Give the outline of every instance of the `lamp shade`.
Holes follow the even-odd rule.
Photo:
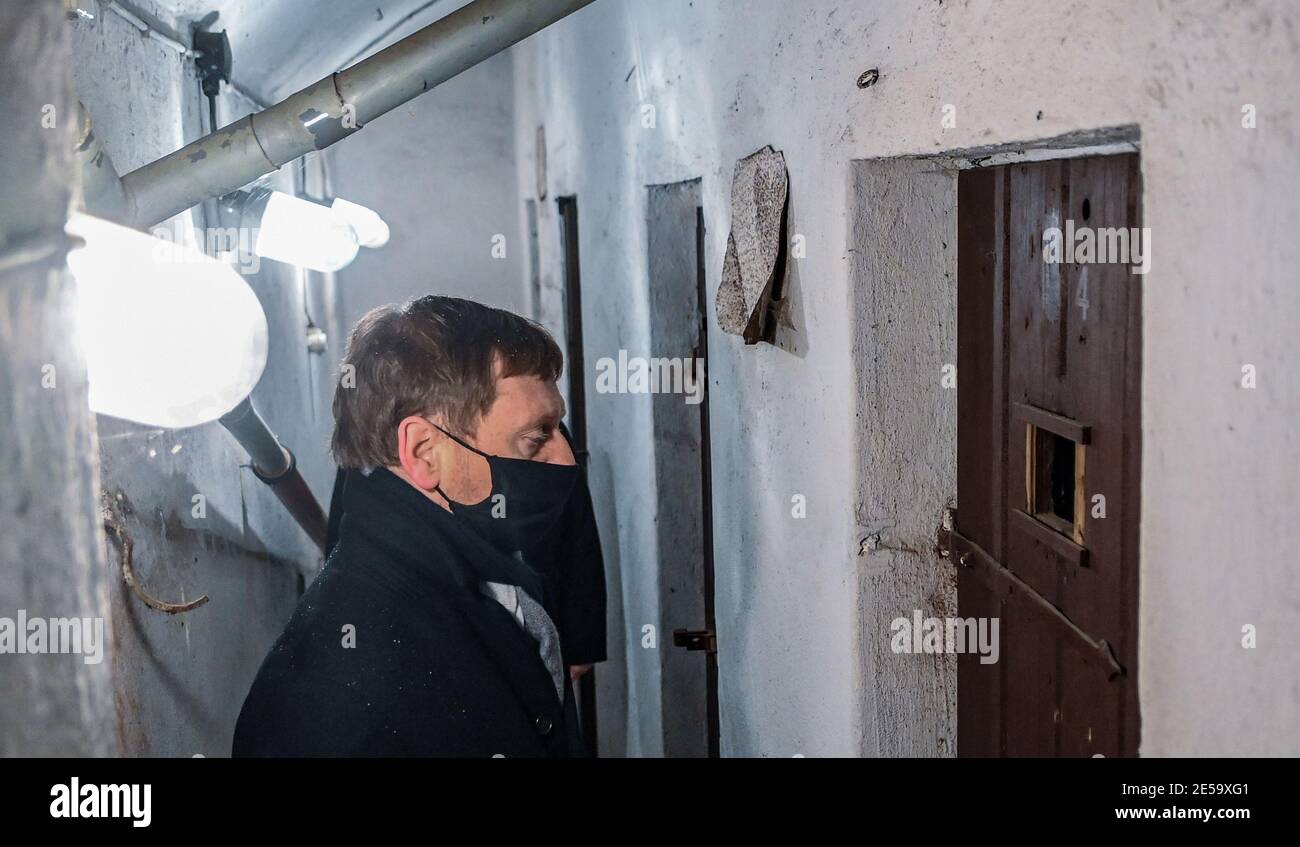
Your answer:
[[[164,428],[183,428],[215,420],[247,397],[260,378],[267,360],[268,329],[265,314],[254,292],[230,266],[203,254],[193,246],[162,239],[78,212],[70,218],[66,231],[86,242],[68,253],[68,265],[76,281],[78,333],[87,362],[90,407],[93,411]]]

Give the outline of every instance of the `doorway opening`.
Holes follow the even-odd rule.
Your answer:
[[[1047,754],[1136,750],[1137,480],[1141,278],[1124,266],[1046,264],[1042,252],[1046,222],[1103,227],[1137,226],[1140,209],[1137,127],[1123,126],[948,153],[854,161],[851,172],[850,299],[856,327],[850,351],[854,384],[854,502],[861,612],[858,617],[860,754],[869,757]],[[892,622],[920,612],[923,618],[996,619],[1002,646],[998,660],[981,664],[981,653],[944,649],[924,660],[891,649]],[[1007,203],[1011,173],[1018,183],[1037,179],[1038,202]],[[1064,404],[1077,385],[1079,396],[1111,402],[1104,437],[1093,406]]]

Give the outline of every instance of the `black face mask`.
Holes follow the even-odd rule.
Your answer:
[[[480,503],[469,505],[455,502],[436,485],[435,490],[446,499],[453,514],[465,521],[476,534],[507,554],[531,552],[554,529],[564,513],[579,473],[578,465],[563,465],[491,455],[477,449],[441,427],[437,427],[457,444],[487,459],[493,483],[490,494]]]

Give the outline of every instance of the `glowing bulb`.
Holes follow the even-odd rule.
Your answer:
[[[77,283],[78,331],[87,362],[90,407],[93,411],[163,428],[189,427],[211,421],[231,410],[251,392],[263,372],[267,357],[267,321],[260,302],[244,280],[229,266],[205,255],[192,246],[165,240],[83,214],[73,214],[65,229],[86,243],[68,253],[68,265]]]
[[[360,245],[369,248],[380,248],[388,242],[391,233],[387,223],[374,211],[362,205],[340,198],[335,198],[330,208],[350,225],[354,231]]]
[[[323,272],[337,271],[350,263],[356,256],[359,248],[357,235],[347,220],[328,207],[278,191],[270,191],[260,220],[254,250],[259,256]]]

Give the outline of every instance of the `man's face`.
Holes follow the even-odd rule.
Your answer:
[[[565,411],[565,405],[555,383],[535,376],[514,376],[496,380],[496,399],[480,420],[475,433],[463,439],[488,455],[566,465],[576,464],[570,446],[558,428]],[[407,418],[402,424],[399,434],[399,449],[406,478],[441,505],[447,506],[433,490],[435,485],[459,504],[476,504],[491,494],[492,478],[487,460],[453,441],[421,418]]]

